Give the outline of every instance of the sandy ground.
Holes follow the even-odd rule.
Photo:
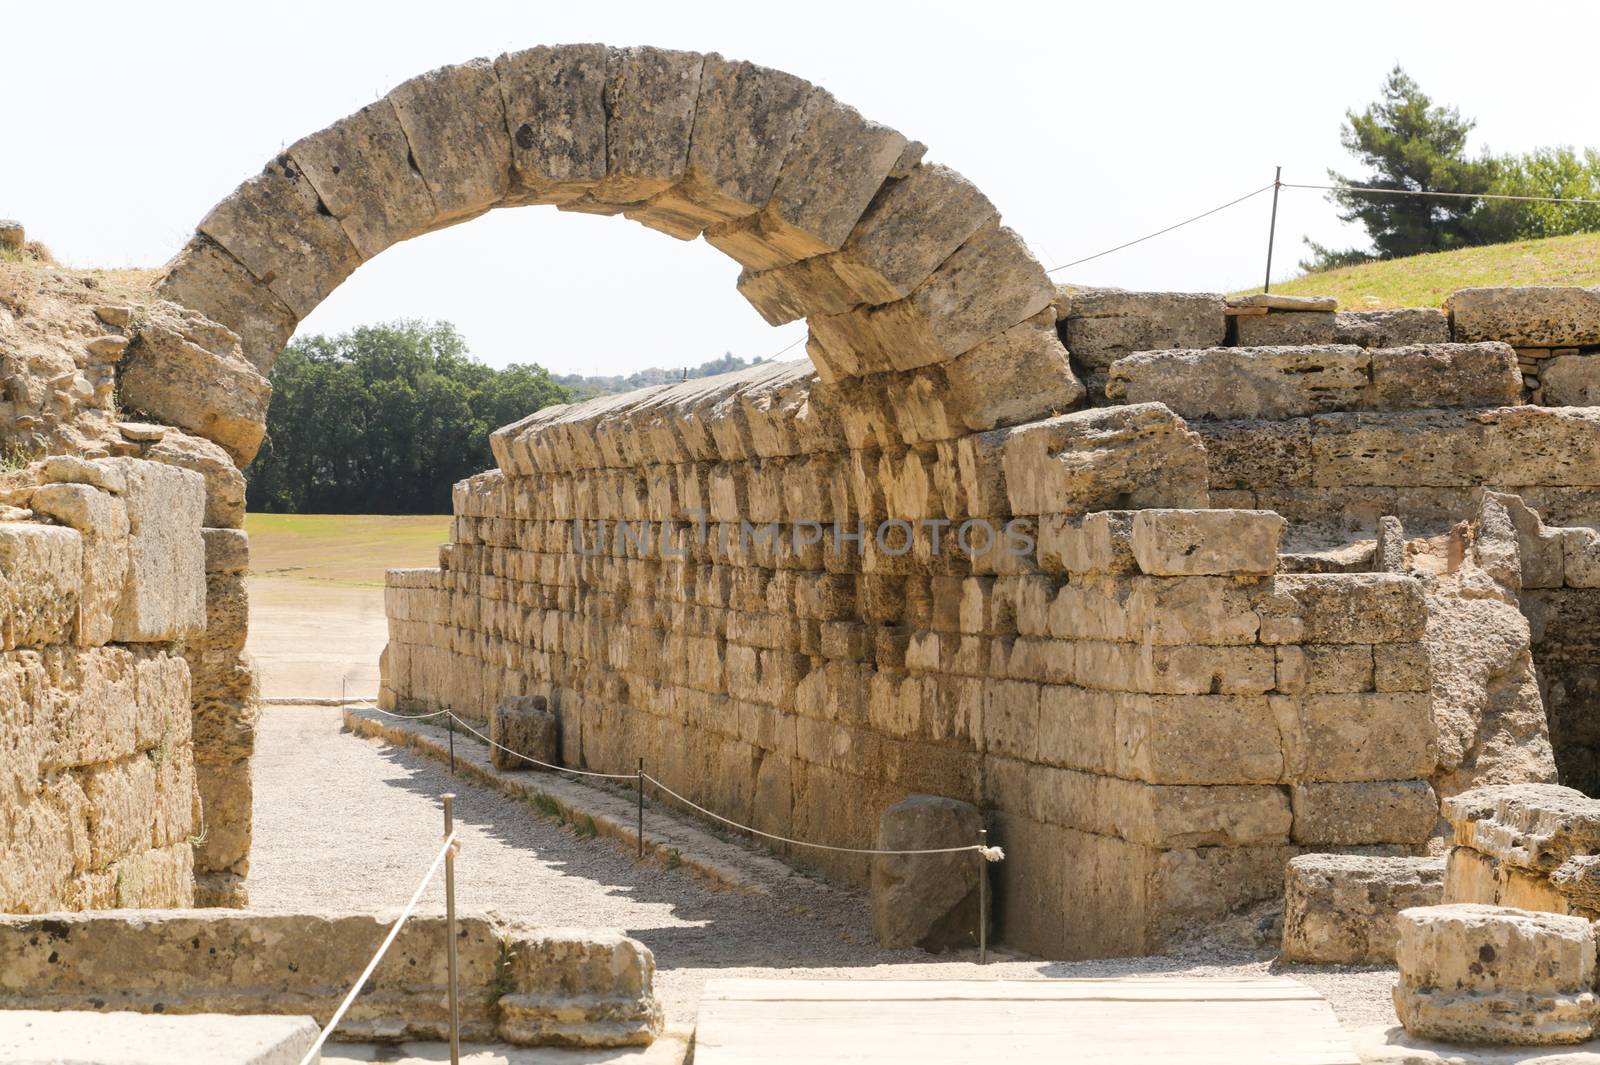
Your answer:
[[[636,863],[631,851],[604,839],[585,839],[506,796],[452,778],[445,766],[419,753],[343,733],[337,708],[270,706],[262,712],[255,763],[255,838],[250,882],[253,907],[268,911],[334,906],[364,911],[400,907],[425,869],[442,832],[438,795],[453,790],[464,848],[459,867],[459,898],[462,909],[493,909],[550,926],[621,927],[656,953],[659,992],[672,1024],[691,1025],[702,983],[709,977],[770,975],[869,978],[1037,978],[1134,974],[1288,974],[1304,980],[1328,996],[1345,1027],[1393,1023],[1390,969],[1333,972],[1274,964],[1271,958],[1201,952],[1192,955],[1071,963],[1002,956],[981,969],[973,956],[886,951],[873,942],[866,898],[857,890],[796,878],[773,882],[768,897],[737,895],[715,888],[686,870]],[[251,578],[251,642],[267,696],[337,697],[342,677],[352,695],[376,692],[378,655],[386,639],[380,588],[283,574]],[[426,904],[442,911],[442,887],[436,885]]]

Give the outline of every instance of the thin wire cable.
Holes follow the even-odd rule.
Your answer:
[[[319,1052],[396,938],[401,928],[413,913],[424,891],[433,878],[446,855],[457,839],[457,833],[452,831],[447,837],[423,879],[419,883],[401,914],[389,931],[383,942],[356,982],[300,1062],[300,1065],[306,1065],[318,1059]]]
[[[1427,190],[1388,189],[1371,186],[1353,185],[1332,185],[1284,182],[1282,187],[1300,189],[1371,193],[1384,195],[1468,199],[1481,199],[1523,202],[1540,202],[1583,205],[1600,205],[1600,199],[1571,198],[1502,194],[1451,192]]]
[[[491,739],[468,724],[451,710],[450,717],[464,730],[481,739],[489,745],[531,763],[551,770],[581,776],[618,780],[637,780],[638,773],[613,774],[589,771],[551,764],[514,750]]]
[[[959,853],[977,851],[982,852],[986,860],[995,861],[1003,857],[1003,851],[997,847],[987,847],[977,844],[945,848],[902,850],[845,847],[808,842],[770,833],[736,822],[700,805],[672,790],[659,780],[648,774],[643,774],[643,778],[671,797],[701,813],[735,828],[769,839],[798,846],[843,853],[878,855],[925,855]]]
[[[1052,273],[1085,263],[1155,238],[1241,203],[1273,188],[1274,184],[1270,183],[1262,187],[1219,206],[1149,234],[1083,258],[1047,269],[1046,273]]]

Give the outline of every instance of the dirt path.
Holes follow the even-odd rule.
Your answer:
[[[929,978],[1097,976],[1131,973],[1265,973],[1266,960],[1165,957],[1082,963],[1000,960],[980,969],[969,956],[942,960],[917,952],[884,951],[872,942],[865,898],[857,891],[805,883],[761,898],[717,891],[685,870],[636,864],[631,853],[606,840],[586,839],[502,795],[451,778],[445,766],[415,752],[343,734],[334,708],[269,707],[263,713],[255,762],[256,808],[251,894],[254,908],[279,911],[319,906],[371,910],[400,906],[427,864],[442,828],[437,795],[454,789],[463,843],[457,886],[462,908],[493,909],[548,925],[620,927],[652,947],[658,964],[657,988],[672,1024],[691,1024],[702,982],[710,976],[764,975]],[[1334,974],[1288,969],[1329,996],[1345,1025],[1393,1023],[1388,998],[1392,970]],[[427,904],[442,911],[442,887],[436,886]]]

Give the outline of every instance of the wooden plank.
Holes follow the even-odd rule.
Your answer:
[[[1144,978],[1103,980],[881,981],[865,980],[712,980],[705,987],[695,1039],[697,1065],[822,1065],[863,1062],[953,1065],[987,1061],[1013,1065],[1034,1061],[1069,1061],[1075,1065],[1354,1065],[1358,1060],[1325,1001],[1307,986],[1286,978]]]

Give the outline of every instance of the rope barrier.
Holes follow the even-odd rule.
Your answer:
[[[1281,186],[1287,188],[1330,191],[1371,193],[1384,195],[1468,199],[1479,199],[1520,202],[1538,202],[1583,205],[1600,205],[1600,199],[1572,198],[1486,193],[1471,193],[1428,190],[1390,189],[1380,187],[1348,184],[1333,185],[1285,182]]]
[[[1049,268],[1045,273],[1052,273],[1085,263],[1155,238],[1202,219],[1243,202],[1274,188],[1277,183],[1270,183],[1219,206],[1146,235],[1094,254],[1057,266]]]
[[[300,1065],[308,1065],[317,1060],[324,1044],[358,995],[397,936],[401,928],[413,913],[424,891],[457,840],[457,833],[452,831],[447,837],[422,880],[418,884],[409,901],[358,979],[300,1062]]]
[[[732,820],[702,806],[674,791],[661,781],[648,773],[601,773],[557,765],[537,759],[496,742],[461,719],[454,711],[446,709],[425,714],[410,715],[393,713],[374,706],[357,707],[357,709],[370,709],[389,717],[406,721],[448,714],[457,725],[491,746],[521,759],[549,770],[581,776],[615,780],[645,780],[672,798],[702,814],[736,829],[767,839],[791,845],[841,853],[906,856],[980,852],[985,861],[998,862],[1005,858],[1003,848],[976,844],[953,847],[925,849],[887,849],[846,847],[810,842],[777,835]]]
[[[986,861],[995,862],[1005,859],[1003,849],[975,844],[945,848],[896,850],[892,849],[856,848],[813,843],[781,836],[738,823],[697,804],[674,791],[649,774],[643,774],[643,778],[671,797],[705,815],[738,829],[769,839],[797,846],[842,853],[878,855],[927,855],[960,853],[978,851]]]

